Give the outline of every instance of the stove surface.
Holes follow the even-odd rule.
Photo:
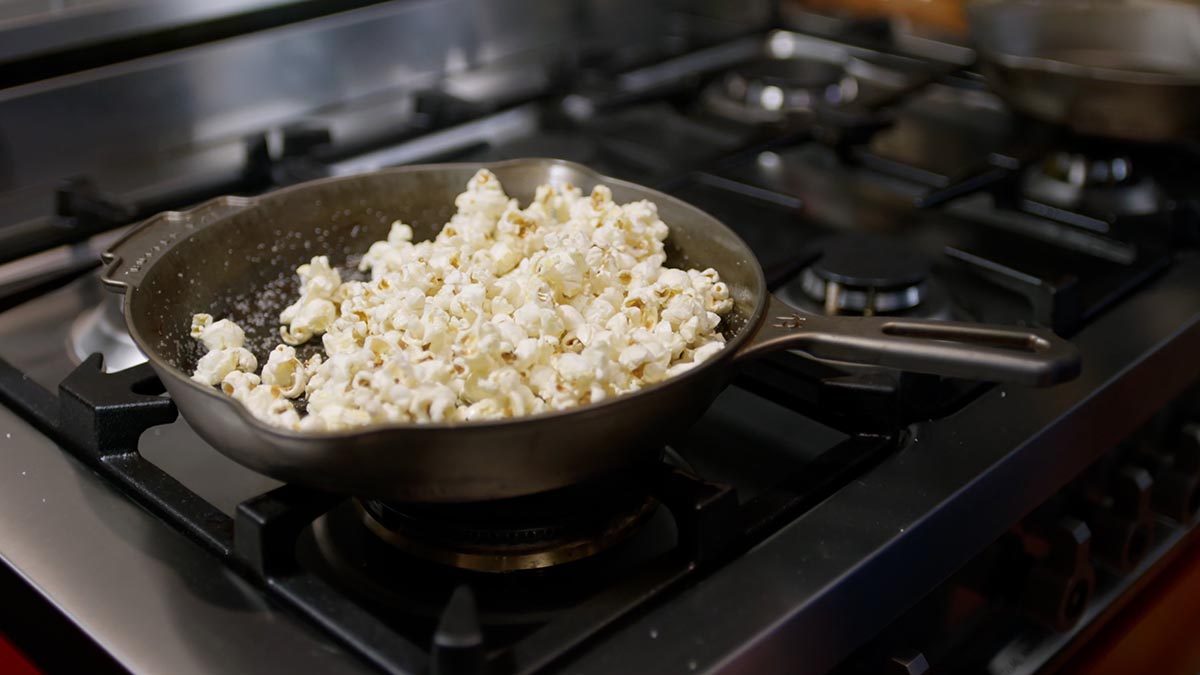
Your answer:
[[[1093,506],[1070,512],[1087,521],[1148,532],[1156,556],[1186,536],[1200,491],[1200,462],[1112,450],[1165,408],[1172,435],[1190,418],[1175,402],[1200,379],[1200,262],[1195,251],[1200,195],[1186,177],[1200,170],[1195,147],[1127,147],[1074,137],[1013,115],[961,57],[962,47],[916,53],[871,24],[827,23],[820,37],[779,29],[700,39],[712,26],[695,17],[693,42],[562,54],[494,44],[496,63],[454,65],[445,83],[414,73],[383,75],[384,60],[372,60],[368,72],[398,87],[367,93],[365,76],[320,110],[243,111],[256,133],[205,138],[205,143],[108,172],[95,166],[58,188],[56,213],[45,213],[48,176],[67,171],[71,156],[40,157],[0,180],[0,240],[41,248],[35,263],[0,265],[0,558],[133,672],[198,672],[316,668],[329,672],[649,672],[826,672],[858,653],[845,672],[879,672],[871,658],[894,656],[889,625],[1012,531],[1054,530],[1028,521],[1089,468],[1108,461],[1115,476],[1137,462],[1158,485],[1157,497],[1114,516]],[[191,430],[122,331],[119,301],[99,286],[88,236],[221,193],[255,194],[313,178],[430,161],[479,162],[530,156],[559,157],[668,192],[715,215],[749,243],[775,293],[802,313],[933,318],[1051,328],[1081,349],[1085,370],[1076,381],[1038,391],[776,354],[745,368],[695,425],[615,490],[446,508],[376,502],[281,485],[225,458]],[[144,76],[182,85],[242,49],[249,55],[361,39],[360,54],[390,28],[445,20],[430,5],[403,24],[404,11],[389,4],[146,60],[135,72],[115,66],[12,96],[23,116],[46,100],[76,101],[88,88],[120,96]],[[219,95],[203,130],[237,123],[233,101]],[[1114,596],[1135,565],[1094,582],[1096,598]],[[181,114],[146,104],[142,119],[165,123]],[[1080,553],[1071,574],[1091,579],[1091,559]],[[1031,553],[1019,566],[1031,579],[1045,564]],[[575,24],[553,12],[531,28]]]

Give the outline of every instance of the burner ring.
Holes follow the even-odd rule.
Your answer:
[[[129,335],[125,323],[121,298],[112,294],[106,294],[101,302],[78,316],[71,324],[68,341],[68,357],[78,364],[94,353],[101,353],[105,359],[103,365],[106,372],[117,372],[145,362],[146,358],[138,348]]]
[[[1030,198],[1056,207],[1102,215],[1108,213],[1118,216],[1151,214],[1161,210],[1163,198],[1157,181],[1138,170],[1138,163],[1126,155],[1102,153],[1094,156],[1084,152],[1063,151],[1053,152],[1027,169],[1022,179],[1022,192]]]
[[[790,305],[808,313],[831,315],[891,315],[947,320],[955,318],[956,311],[948,291],[934,271],[930,254],[895,236],[865,233],[839,233],[815,241],[810,249],[803,254],[806,265],[795,277],[775,290],[778,296]]]
[[[804,293],[812,299],[825,305],[826,313],[839,314],[850,312],[867,315],[881,313],[895,313],[915,308],[923,301],[928,286],[924,281],[911,286],[892,289],[846,286],[834,281],[828,281],[819,277],[810,267],[803,271],[801,278],[801,287]]]
[[[901,312],[915,308],[926,299],[931,264],[923,254],[896,238],[862,234],[843,234],[830,237],[819,244],[819,256],[801,273],[799,284],[801,292],[811,300],[821,305],[826,314],[856,313],[866,315]]]
[[[486,525],[460,525],[449,520],[438,520],[428,512],[438,512],[438,505],[414,505],[410,513],[403,507],[372,500],[352,500],[361,520],[373,534],[402,552],[443,565],[479,572],[496,573],[547,568],[587,558],[610,548],[630,537],[657,509],[658,501],[646,495],[632,500],[623,497],[600,517],[590,517],[580,522],[556,521],[550,513],[551,522],[490,527]],[[485,510],[495,505],[484,505]]]

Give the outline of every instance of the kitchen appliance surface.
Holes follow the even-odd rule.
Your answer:
[[[1200,503],[1200,256],[1200,148],[1171,136],[1150,144],[1082,134],[1014,111],[960,46],[915,38],[880,21],[823,16],[789,28],[768,3],[705,3],[686,9],[634,2],[338,3],[297,0],[193,19],[203,30],[145,28],[154,39],[110,32],[73,13],[94,49],[18,55],[0,89],[0,590],[15,608],[0,630],[50,671],[84,659],[93,672],[684,673],[1035,672],[1064,658],[1193,540]],[[223,217],[262,238],[252,207],[319,185],[354,185],[432,165],[520,167],[526,158],[651,191],[682,212],[703,211],[694,234],[722,233],[710,247],[745,258],[744,331],[791,346],[685,382],[695,421],[653,429],[634,454],[620,454],[595,427],[570,423],[555,434],[625,458],[602,470],[522,490],[430,501],[387,491],[322,489],[231,462],[223,435],[205,430],[182,392],[219,396],[177,383],[141,351],[159,318],[201,311],[182,294],[161,307],[102,288],[158,242],[141,221],[205,230]],[[796,340],[800,327],[921,326],[935,339],[962,323],[999,325],[1006,334],[1058,336],[1082,357],[1078,377],[1040,389],[890,360],[850,359]],[[231,265],[255,255],[234,228],[220,231]],[[480,428],[463,450],[494,455],[504,439]],[[669,403],[652,396],[628,400],[648,421],[668,413]],[[181,231],[156,251],[200,259]],[[115,248],[125,264],[101,270],[101,253]],[[521,476],[519,461],[506,460],[494,470]],[[383,232],[361,229],[359,250]],[[69,110],[97,111],[72,123]]]

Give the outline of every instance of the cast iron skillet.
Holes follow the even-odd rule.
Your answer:
[[[1161,141],[1200,137],[1200,6],[1196,2],[1171,0],[976,0],[966,5],[973,40],[986,76],[993,87],[1016,108],[1037,118],[1065,124],[1078,133],[1138,141]]]
[[[735,364],[766,352],[792,348],[822,358],[960,377],[1046,386],[1073,378],[1081,364],[1075,348],[1049,331],[904,319],[802,316],[767,293],[762,270],[747,245],[721,222],[678,199],[559,160],[523,159],[484,165],[495,173],[509,194],[527,204],[539,184],[609,185],[617,201],[651,199],[670,228],[669,265],[717,269],[736,303],[723,325],[728,347],[697,369],[640,391],[571,410],[505,421],[389,425],[344,432],[303,433],[271,428],[220,391],[188,379],[201,350],[188,334],[191,314],[201,311],[233,319],[246,328],[249,346],[261,359],[277,341],[278,313],[296,291],[294,268],[320,253],[329,253],[335,265],[384,236],[397,217],[412,225],[417,240],[432,237],[452,213],[454,198],[480,166],[464,164],[415,166],[313,181],[254,198],[219,197],[186,212],[167,212],[149,219],[105,254],[104,283],[125,293],[124,311],[128,328],[189,424],[217,449],[246,466],[275,478],[333,492],[410,501],[472,501],[518,496],[557,488],[627,466],[650,453],[701,415],[731,377]]]

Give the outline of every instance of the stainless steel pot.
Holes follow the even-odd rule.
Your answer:
[[[984,73],[994,89],[1017,109],[1038,118],[1065,124],[1079,133],[1137,141],[1161,141],[1200,136],[1200,3],[1170,0],[978,0],[966,6],[971,33]]]
[[[344,432],[302,433],[269,427],[221,391],[188,378],[200,353],[188,333],[191,315],[199,310],[233,318],[246,328],[249,342],[261,355],[277,341],[278,313],[295,290],[294,268],[320,252],[346,257],[385,237],[391,222],[398,218],[412,225],[417,239],[432,237],[453,212],[454,198],[480,165],[453,164],[408,167],[315,181],[252,199],[228,197],[207,202],[190,211],[163,213],[145,222],[106,254],[105,283],[126,293],[124,311],[130,334],[145,353],[187,422],[214,447],[244,465],[278,479],[341,493],[410,501],[472,501],[524,495],[557,488],[623,467],[660,450],[665,441],[699,417],[730,378],[736,363],[776,349],[797,349],[821,358],[969,378],[1047,385],[1070,379],[1079,372],[1079,356],[1071,344],[1044,330],[900,319],[802,316],[767,293],[762,271],[746,243],[716,219],[673,197],[558,160],[522,159],[488,165],[512,196],[528,202],[539,184],[609,185],[618,201],[651,199],[670,228],[668,264],[718,270],[736,304],[722,326],[729,343],[715,358],[681,376],[637,392],[570,410],[504,421],[391,425]]]

